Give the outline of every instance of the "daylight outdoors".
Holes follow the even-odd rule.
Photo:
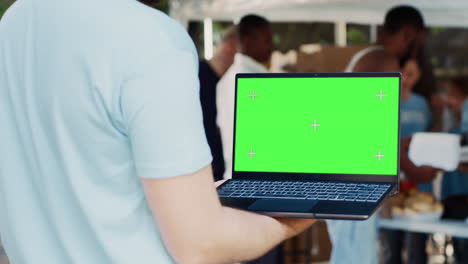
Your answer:
[[[468,264],[468,1],[331,0],[0,0],[0,207],[0,264],[71,263],[169,263],[220,263],[273,264]],[[310,226],[301,218],[321,218]],[[292,232],[303,226],[303,232],[291,238]],[[264,214],[273,218],[246,213],[241,210]],[[221,205],[240,210],[221,210]],[[438,166],[448,160],[452,167]]]

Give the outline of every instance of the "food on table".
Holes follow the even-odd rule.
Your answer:
[[[400,193],[394,197],[392,204],[392,215],[401,217],[402,216],[408,216],[406,217],[416,216],[427,213],[428,214],[434,213],[435,214],[442,214],[443,208],[442,204],[436,200],[432,194],[425,192],[421,192],[414,188]]]

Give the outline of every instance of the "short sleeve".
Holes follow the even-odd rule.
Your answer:
[[[467,132],[468,134],[468,100],[465,100],[464,105],[463,103],[462,118],[462,126],[461,124],[462,133],[466,134]]]
[[[136,67],[134,76],[125,82],[121,90],[121,110],[137,171],[140,178],[163,178],[177,176],[191,173],[211,163],[211,154],[206,139],[199,97],[198,62],[194,49],[181,47],[179,45],[148,52]]]

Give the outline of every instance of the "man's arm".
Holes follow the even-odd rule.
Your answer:
[[[408,178],[414,182],[419,184],[432,182],[436,177],[438,172],[443,170],[428,166],[416,166],[410,159],[407,153],[408,153],[411,140],[411,137],[408,137],[401,140],[400,149],[400,166],[401,168]]]
[[[443,130],[443,113],[445,105],[441,96],[439,95],[432,95],[430,101],[430,107],[432,119],[432,124],[429,130],[431,132],[439,132]]]
[[[303,231],[315,221],[311,219],[275,219],[270,217],[224,207],[221,205],[212,181],[211,168],[207,167],[192,174],[188,175],[165,179],[146,179],[142,180],[148,202],[161,233],[166,247],[177,263],[233,263],[257,258],[284,240],[293,236]]]

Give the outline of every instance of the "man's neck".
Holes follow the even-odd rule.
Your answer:
[[[228,70],[232,63],[227,63],[225,58],[221,57],[221,55],[215,55],[213,58],[208,61],[209,64],[218,76],[219,77],[223,76],[227,70]]]
[[[259,61],[253,56],[244,51],[240,50],[241,51],[237,52],[251,59],[259,64],[261,64],[263,63]]]
[[[398,58],[398,53],[395,49],[394,46],[387,37],[381,37],[376,43],[376,45],[382,46],[384,48],[385,52],[389,54]]]
[[[403,89],[402,92],[402,93],[401,97],[402,101],[406,101],[410,99],[411,95],[411,90],[407,90]]]

